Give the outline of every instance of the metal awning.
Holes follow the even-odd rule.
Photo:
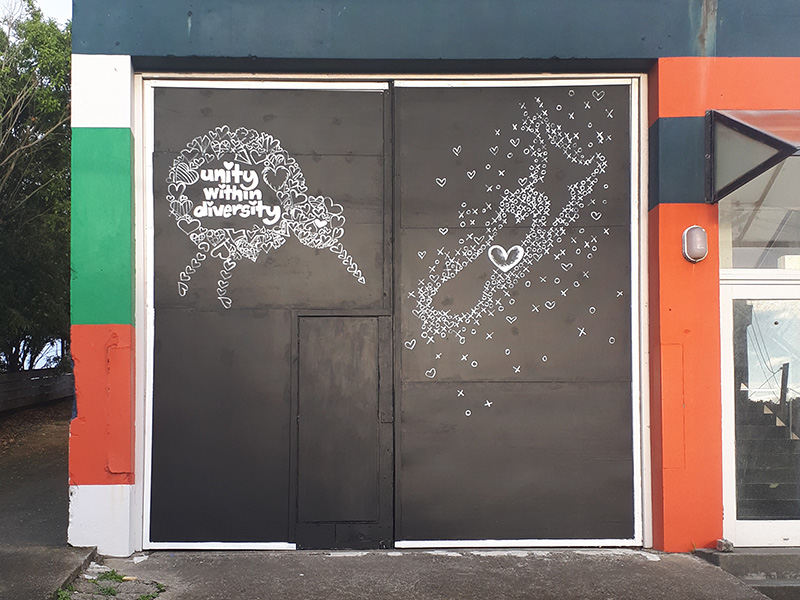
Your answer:
[[[707,148],[706,156],[708,180],[707,201],[714,203],[779,165],[791,157],[800,158],[800,111],[708,111]],[[775,179],[789,175],[781,168],[774,171]],[[769,177],[767,183],[773,185],[777,182]]]

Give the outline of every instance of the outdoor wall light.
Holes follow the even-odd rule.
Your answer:
[[[684,258],[689,262],[696,263],[704,259],[708,254],[708,240],[706,231],[700,225],[693,225],[684,230],[682,237],[682,249]]]

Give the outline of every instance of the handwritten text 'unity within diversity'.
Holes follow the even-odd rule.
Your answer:
[[[258,217],[265,225],[273,225],[280,220],[281,207],[262,203],[262,191],[258,189],[259,179],[258,173],[254,170],[244,170],[236,163],[230,168],[200,169],[200,180],[206,182],[212,182],[218,185],[203,187],[203,193],[205,200],[192,211],[195,218],[214,217],[230,218],[236,216],[243,218]],[[224,201],[228,204],[215,204],[215,201]]]

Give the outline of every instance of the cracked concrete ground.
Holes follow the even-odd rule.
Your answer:
[[[72,404],[71,398],[58,402],[0,413],[0,600],[38,600],[51,597],[55,589],[82,567],[93,553],[93,549],[78,549],[67,546],[68,503],[68,430]]]
[[[766,598],[718,568],[693,556],[625,550],[473,550],[419,551],[396,550],[367,552],[163,551],[137,554],[129,558],[103,558],[97,560],[136,581],[118,582],[116,598],[140,598],[154,592],[148,582],[159,582],[166,587],[157,600],[364,599],[398,600],[491,599],[680,600],[762,600]],[[57,588],[92,556],[92,550],[71,548],[66,545],[67,507],[67,442],[69,402],[32,409],[35,414],[0,414],[0,600],[42,600],[52,598]]]
[[[303,599],[462,600],[496,598],[502,599],[659,600],[711,600],[764,600],[764,596],[717,568],[694,556],[621,550],[486,550],[333,552],[265,552],[233,551],[175,552],[159,551],[123,559],[105,558],[104,563],[121,573],[163,583],[167,590],[157,600]]]

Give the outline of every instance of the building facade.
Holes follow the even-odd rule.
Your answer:
[[[800,545],[798,476],[793,383],[800,284],[797,200],[771,200],[780,167],[771,163],[717,204],[711,180],[737,179],[716,156],[741,141],[736,130],[712,133],[710,111],[800,111],[800,49],[795,32],[800,7],[787,0],[756,6],[746,0],[677,2],[530,2],[261,2],[115,3],[75,0],[73,13],[72,340],[78,407],[70,432],[70,543],[121,556],[145,548],[351,548],[501,546],[630,546],[684,552],[728,536],[737,545]],[[681,245],[689,227],[701,226],[708,255],[699,259]],[[743,172],[774,157],[746,144],[734,162]]]

